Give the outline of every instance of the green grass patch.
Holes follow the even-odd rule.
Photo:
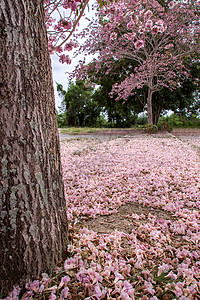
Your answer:
[[[75,135],[76,134],[82,134],[95,133],[99,131],[105,130],[109,130],[109,128],[99,128],[83,127],[69,127],[67,128],[60,128],[59,131],[60,133],[71,134]]]
[[[110,131],[127,130],[131,130],[134,128],[99,128],[83,127],[69,127],[65,128],[59,128],[59,132],[61,133],[75,135],[83,134],[96,133],[100,131]]]

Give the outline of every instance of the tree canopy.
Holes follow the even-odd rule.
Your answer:
[[[127,59],[134,68],[126,69],[126,76],[120,83],[116,82],[113,86],[111,94],[117,95],[116,99],[122,99],[126,101],[129,97],[136,93],[136,90],[146,86],[148,90],[147,101],[148,122],[153,124],[153,119],[152,98],[154,93],[160,91],[164,86],[173,90],[180,86],[184,78],[190,76],[190,70],[184,62],[186,58],[191,59],[195,53],[199,54],[199,44],[198,46],[200,28],[199,19],[199,8],[197,2],[191,1],[186,1],[178,3],[172,1],[166,5],[162,5],[157,1],[153,0],[149,1],[136,1],[125,2],[122,0],[115,3],[109,3],[98,12],[100,22],[91,24],[84,32],[88,37],[84,45],[80,48],[83,52],[91,54],[98,53],[98,58],[94,61],[97,74],[102,63],[107,65],[107,73],[114,72],[113,67],[113,60],[118,61],[122,59]],[[81,62],[75,72],[78,76],[84,78],[90,70],[91,65],[88,66]]]
[[[62,84],[57,84],[57,88],[59,95],[62,99],[61,107],[59,108],[63,111],[64,115],[62,125],[69,126],[96,126],[97,122],[100,115],[100,107],[95,102],[92,97],[94,91],[92,87],[86,87],[83,81],[76,81],[76,83],[70,82],[67,91],[63,90]]]

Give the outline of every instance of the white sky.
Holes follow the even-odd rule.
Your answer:
[[[78,59],[74,59],[72,60],[72,64],[68,65],[69,64],[63,64],[59,62],[59,57],[55,54],[51,56],[52,68],[53,77],[54,89],[56,105],[56,107],[57,109],[60,105],[62,100],[61,99],[58,95],[56,87],[56,82],[63,85],[63,87],[65,90],[67,89],[69,80],[68,79],[68,74],[64,72],[71,72],[74,68],[78,62]]]

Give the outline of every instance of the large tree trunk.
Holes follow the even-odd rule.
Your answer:
[[[46,30],[44,20],[43,0],[0,0],[0,59],[1,63],[0,72],[0,149],[1,162],[0,186],[1,236],[0,244],[1,249],[0,258],[0,281],[1,291],[7,293],[14,284],[22,284],[29,279],[37,277],[42,272],[48,272],[50,267],[62,258],[65,249],[67,225],[66,218],[66,207],[61,171],[59,141],[56,118],[50,59],[48,51]]]

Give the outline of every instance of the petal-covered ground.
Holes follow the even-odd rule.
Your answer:
[[[53,279],[44,274],[42,281],[36,281],[27,285],[27,291],[22,299],[43,299],[120,299],[124,300],[135,299],[163,299],[200,300],[200,158],[198,145],[192,146],[190,142],[183,142],[177,138],[169,137],[147,136],[143,135],[133,138],[120,138],[100,143],[96,140],[70,140],[61,144],[63,172],[69,223],[69,234],[68,257],[63,265],[57,267]],[[18,291],[12,291],[17,295]]]

